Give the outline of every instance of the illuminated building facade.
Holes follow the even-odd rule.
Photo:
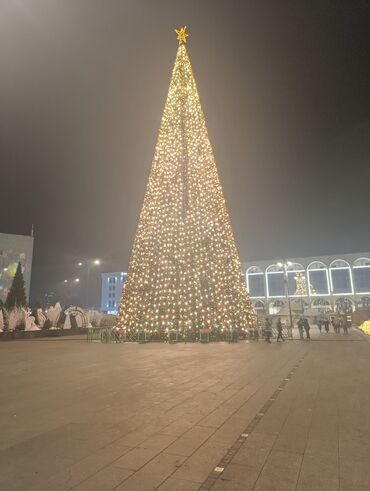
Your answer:
[[[297,258],[286,260],[248,262],[243,264],[247,287],[255,310],[260,313],[274,315],[286,307],[288,294],[292,303],[303,304],[305,308],[316,309],[318,313],[328,311],[350,312],[363,308],[370,308],[370,252],[363,253]],[[304,295],[297,291],[297,278],[305,280],[307,287]],[[282,265],[284,261],[287,266],[285,271]]]
[[[24,277],[27,299],[29,298],[31,275],[32,266],[33,246],[34,238],[30,236],[0,233],[0,298],[4,303],[12,283],[13,278],[17,268],[18,262],[21,262]]]
[[[102,281],[101,292],[101,311],[108,314],[116,315],[120,303],[122,291],[123,286],[126,279],[127,273],[125,272],[115,272],[111,273],[102,273],[101,277]]]

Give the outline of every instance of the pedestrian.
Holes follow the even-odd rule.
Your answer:
[[[330,320],[326,319],[324,321],[324,326],[326,333],[329,333],[329,321]]]
[[[298,331],[299,331],[300,339],[302,340],[304,339],[303,332],[304,328],[303,323],[303,317],[300,317],[300,318],[297,323]]]
[[[321,334],[322,331],[322,321],[320,318],[317,323],[319,331],[320,331]]]
[[[264,333],[265,337],[265,341],[269,343],[271,343],[271,339],[270,341],[271,335],[271,331],[272,331],[271,327],[271,323],[270,319],[266,317],[265,322]]]
[[[347,335],[348,335],[348,324],[347,320],[344,320],[343,326],[344,334]]]
[[[304,317],[303,324],[306,334],[306,338],[309,339],[310,339],[310,326],[308,322],[308,320],[309,319],[305,318]]]
[[[282,318],[278,317],[277,324],[277,330],[278,334],[277,338],[277,342],[279,342],[280,338],[282,341],[286,341],[285,340],[282,335],[282,330],[283,330],[282,326],[281,319]]]

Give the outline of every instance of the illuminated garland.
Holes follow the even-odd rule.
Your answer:
[[[148,184],[140,217],[118,315],[118,326],[126,330],[128,335],[141,329],[161,333],[174,329],[184,333],[199,332],[199,329],[210,329],[214,334],[233,329],[242,330],[255,325],[255,315],[248,297],[225,203],[190,62],[185,46],[187,34],[184,28],[177,30],[179,44],[161,124]]]

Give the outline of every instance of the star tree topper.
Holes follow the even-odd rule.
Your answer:
[[[177,39],[179,42],[179,44],[186,43],[187,41],[188,34],[186,32],[187,27],[185,26],[178,29],[175,29],[175,31],[177,35]]]

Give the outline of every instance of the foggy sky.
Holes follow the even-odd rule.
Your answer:
[[[120,0],[1,0],[0,5],[0,149],[1,155],[0,232],[26,234],[35,226],[35,245],[31,293],[34,300],[46,291],[60,289],[63,279],[80,275],[74,265],[79,259],[100,257],[103,263],[100,271],[126,270],[151,164],[177,46],[174,27],[188,25],[188,49],[241,259],[248,260],[362,251],[370,249],[369,204],[370,107],[369,20],[370,9],[368,1],[311,1]],[[98,275],[92,275],[93,285],[98,285]]]

